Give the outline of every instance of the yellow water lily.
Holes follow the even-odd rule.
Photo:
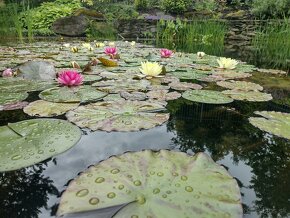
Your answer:
[[[78,52],[78,48],[75,46],[76,47],[72,47],[71,50],[74,54],[75,53]]]
[[[135,40],[134,42],[133,40],[130,44],[132,45],[130,46],[135,46],[136,44]]]
[[[85,48],[89,49],[91,46],[91,44],[89,43],[84,43],[81,45]]]
[[[109,46],[112,46],[110,47],[115,46],[115,42],[109,42]]]
[[[239,62],[236,60],[229,58],[222,57],[218,59],[217,58],[218,65],[219,63],[219,68],[224,69],[228,69],[230,70],[235,69]]]
[[[150,77],[155,77],[159,75],[162,71],[162,66],[159,64],[155,62],[150,62],[146,61],[148,62],[141,62],[141,68],[139,68],[142,73],[143,74]]]
[[[103,43],[98,43],[98,42],[94,45],[97,47],[104,47],[106,45]]]

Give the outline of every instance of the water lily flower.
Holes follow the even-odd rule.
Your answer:
[[[142,73],[143,74],[147,77],[157,77],[162,71],[162,66],[159,64],[155,62],[150,62],[146,61],[148,62],[141,62],[141,68],[139,68]]]
[[[68,48],[69,46],[70,48],[70,44],[68,43],[64,43],[63,46]]]
[[[73,53],[77,53],[78,52],[78,48],[75,46],[71,48],[71,50]]]
[[[105,52],[104,50],[105,54],[106,54],[110,56],[112,58],[114,58],[117,54],[117,48],[115,47],[109,47],[105,48]]]
[[[135,46],[136,44],[135,40],[134,42],[133,40],[130,44],[132,45],[130,46]]]
[[[161,49],[160,52],[162,58],[170,58],[172,56],[173,52],[173,51],[166,49]]]
[[[72,67],[77,69],[81,69],[80,65],[75,61],[72,61],[71,63]]]
[[[2,76],[3,77],[12,77],[13,76],[13,72],[11,68],[7,68],[7,69],[3,71]]]
[[[104,43],[98,43],[98,41],[95,45],[97,48],[102,47],[106,46],[105,45]]]
[[[205,52],[197,52],[197,56],[200,58],[202,58],[206,55]]]
[[[222,57],[218,59],[217,58],[218,65],[219,63],[219,68],[224,69],[228,69],[230,70],[235,69],[239,62],[236,60],[229,58]]]
[[[58,83],[65,86],[78,86],[82,84],[83,82],[83,76],[76,71],[68,70],[67,70],[60,73],[58,79]]]
[[[109,42],[109,46],[111,46],[111,47],[115,46],[115,42]]]

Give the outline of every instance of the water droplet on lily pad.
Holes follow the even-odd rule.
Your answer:
[[[107,197],[111,199],[116,197],[116,194],[113,192],[111,192],[107,194]]]
[[[102,177],[98,177],[95,181],[97,183],[101,183],[105,181],[106,180]]]
[[[99,199],[94,197],[95,198],[91,198],[89,201],[90,204],[93,205],[97,205],[99,203]]]
[[[135,182],[134,180],[134,185],[136,186],[140,186],[142,184],[140,180],[136,180]]]
[[[186,181],[188,179],[187,176],[181,176],[181,180]]]
[[[14,160],[18,160],[22,158],[22,156],[20,155],[14,155],[14,157],[13,155],[11,159]]]
[[[82,197],[86,196],[89,192],[89,190],[87,189],[83,189],[79,191],[76,193],[77,198],[78,197]]]
[[[186,186],[185,189],[187,192],[192,192],[193,190],[194,189],[190,186]]]
[[[159,188],[156,188],[153,190],[153,194],[157,194],[160,193],[160,189]]]
[[[115,169],[111,170],[112,175],[113,174],[116,174],[120,172],[120,170],[118,169]]]

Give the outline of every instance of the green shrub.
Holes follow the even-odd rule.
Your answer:
[[[203,10],[207,11],[211,11],[211,12],[217,9],[217,5],[218,7],[216,0],[197,0],[194,4],[194,6],[195,10],[199,11],[203,11]]]
[[[38,7],[31,10],[30,11],[33,15],[33,19],[32,21],[33,25],[33,29],[41,29],[50,28],[53,22],[59,18],[71,15],[74,10],[81,7],[80,1],[78,0],[57,0],[53,2],[47,2],[43,3]],[[27,15],[27,13],[23,13],[24,20]]]
[[[253,0],[252,7],[252,12],[257,16],[264,18],[272,18],[285,17],[289,17],[290,15],[290,0]]]
[[[163,0],[162,3],[162,8],[167,11],[173,13],[179,14],[184,12],[188,10],[192,5],[192,1],[188,0]]]
[[[134,0],[134,5],[137,10],[142,10],[147,9],[148,5],[148,1],[146,0]]]

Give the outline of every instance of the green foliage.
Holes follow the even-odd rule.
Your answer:
[[[252,43],[257,50],[256,55],[258,60],[265,61],[268,65],[268,67],[279,67],[287,70],[287,68],[289,69],[290,45],[290,19],[286,19],[282,21],[267,22],[265,26],[260,28],[254,39]],[[287,61],[288,58],[288,63]]]
[[[205,21],[201,20],[188,22],[177,19],[176,22],[172,21],[162,21],[158,22],[157,27],[157,44],[162,47],[167,47],[173,49],[182,49],[183,51],[192,52],[204,51],[208,54],[217,55],[222,55],[224,48],[224,40],[227,29],[226,24],[218,21]]]
[[[179,14],[184,12],[188,10],[191,6],[192,1],[188,0],[162,0],[162,8],[167,11],[173,13]]]
[[[148,1],[146,0],[134,0],[134,4],[136,9],[138,10],[147,9],[148,5]]]
[[[33,15],[33,21],[32,19],[34,29],[41,29],[50,28],[53,22],[59,18],[62,17],[71,15],[74,10],[81,7],[80,1],[78,0],[57,0],[53,2],[46,2],[41,4],[41,6],[31,10],[30,13],[34,14]],[[27,13],[24,13],[23,15],[24,19],[27,15]]]
[[[254,0],[252,6],[252,12],[257,16],[264,18],[270,18],[285,17],[290,16],[290,0]]]
[[[117,3],[115,4],[107,4],[104,6],[96,6],[94,9],[104,14],[107,20],[111,20],[109,21],[116,20],[126,20],[131,19],[138,18],[139,14],[136,10],[133,4],[130,5]]]
[[[194,5],[194,9],[198,11],[202,11],[203,10],[207,11],[211,11],[211,12],[216,10],[218,6],[216,1],[214,0],[199,0],[195,1]]]
[[[101,40],[99,39],[110,40],[115,40],[117,32],[112,23],[108,22],[105,23],[99,22],[90,21],[90,25],[86,32],[87,37],[90,39],[96,39]]]

